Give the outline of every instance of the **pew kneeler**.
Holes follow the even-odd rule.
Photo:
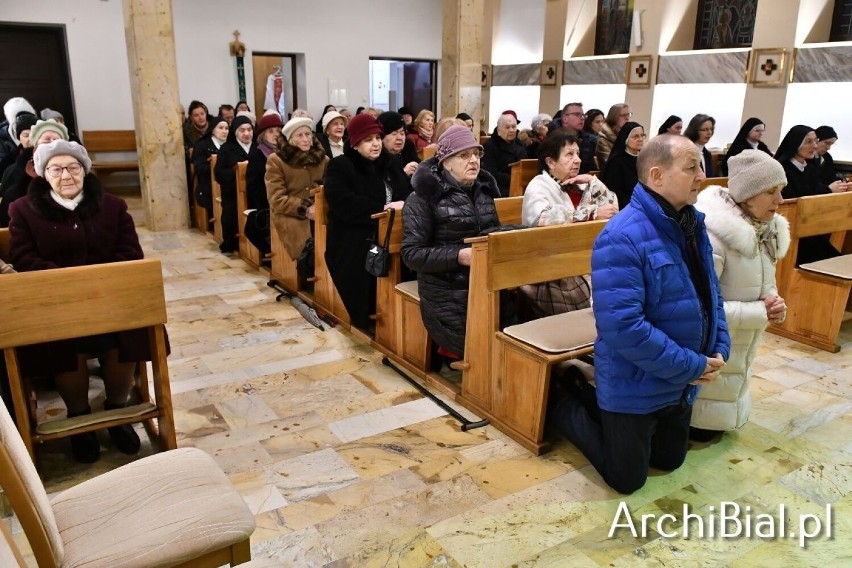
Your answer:
[[[526,323],[507,327],[496,335],[496,379],[494,397],[494,412],[502,418],[504,426],[514,429],[518,441],[533,453],[540,454],[548,449],[549,444],[543,440],[546,409],[551,373],[555,364],[592,354],[596,334],[595,321],[591,308],[587,308],[534,320]]]

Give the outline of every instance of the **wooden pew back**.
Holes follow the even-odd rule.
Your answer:
[[[700,191],[712,185],[716,185],[724,187],[728,187],[728,177],[713,177],[709,178],[705,178],[700,184]]]
[[[514,197],[523,196],[526,188],[532,179],[540,173],[538,160],[532,159],[526,159],[510,164],[510,191],[509,196]]]
[[[135,131],[131,130],[102,130],[98,131],[82,131],[82,141],[88,152],[135,152],[137,148],[135,135]]]
[[[795,237],[804,237],[845,231],[852,227],[852,193],[838,193],[834,194],[811,196],[798,198],[795,208]]]
[[[214,154],[210,160],[211,184],[211,196],[213,208],[213,235],[217,243],[222,243],[223,239],[222,232],[222,216],[223,216],[221,187],[216,179],[215,172],[215,168],[218,160],[218,156]]]
[[[1,259],[7,262],[9,261],[10,244],[10,233],[8,228],[0,228],[0,259]]]

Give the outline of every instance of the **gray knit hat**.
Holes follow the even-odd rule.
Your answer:
[[[56,119],[60,119],[64,120],[64,116],[59,112],[55,110],[49,108],[45,108],[41,110],[40,115],[42,120]]]
[[[787,185],[787,179],[783,168],[780,163],[763,151],[750,149],[728,159],[728,169],[729,173],[728,186],[729,193],[736,203],[741,203],[758,194],[774,187]]]
[[[66,126],[57,122],[53,119],[48,120],[40,120],[35,123],[30,132],[31,145],[36,146],[41,135],[48,131],[52,131],[58,134],[61,139],[65,140],[69,139],[68,131]]]
[[[56,156],[68,155],[77,159],[83,167],[86,174],[90,172],[92,163],[85,148],[76,142],[71,142],[61,139],[57,139],[48,144],[42,144],[37,147],[33,155],[33,159],[35,171],[40,177],[44,177],[45,168],[50,159]]]

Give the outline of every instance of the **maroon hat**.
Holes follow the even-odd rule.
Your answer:
[[[517,123],[518,123],[522,122],[518,119],[517,113],[513,110],[506,110],[501,113],[501,115],[510,115],[514,117]]]
[[[256,130],[256,134],[259,135],[265,130],[275,127],[279,128],[283,127],[283,123],[279,114],[275,113],[271,113],[262,117],[260,121],[257,124]]]
[[[452,125],[442,134],[438,140],[438,147],[435,155],[440,164],[447,158],[468,149],[475,148],[482,150],[482,147],[474,137],[470,129],[465,126],[457,125]]]
[[[367,137],[373,134],[379,134],[381,138],[385,135],[381,124],[376,117],[366,113],[362,113],[355,116],[349,121],[347,129],[349,137],[349,143],[351,147],[354,147]]]

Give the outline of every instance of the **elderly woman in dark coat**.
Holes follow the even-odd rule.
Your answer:
[[[195,178],[197,182],[194,189],[194,196],[197,204],[203,207],[207,212],[207,220],[213,219],[212,185],[210,163],[212,156],[218,154],[219,150],[228,138],[229,128],[228,122],[222,117],[216,117],[209,121],[209,128],[206,134],[197,141],[193,147],[192,158]]]
[[[376,279],[365,270],[366,255],[376,232],[376,223],[370,216],[389,208],[401,209],[404,201],[411,191],[411,185],[399,161],[384,150],[382,142],[383,132],[381,124],[372,114],[363,113],[355,116],[349,123],[349,144],[342,155],[330,160],[327,170],[324,187],[325,198],[328,204],[328,239],[325,257],[332,279],[354,326],[366,330],[375,307]]]
[[[424,324],[433,340],[447,352],[460,357],[464,352],[471,249],[463,240],[499,225],[494,201],[500,194],[494,177],[480,167],[483,150],[468,128],[456,125],[449,128],[439,139],[436,155],[420,164],[412,179],[414,190],[404,206],[404,229],[401,254],[404,263],[418,274],[421,313]]]
[[[124,201],[103,192],[96,177],[90,173],[91,162],[84,147],[61,139],[39,146],[34,154],[34,166],[38,176],[31,182],[27,197],[13,203],[10,210],[10,259],[18,271],[31,271],[142,259],[143,255],[133,221]],[[54,373],[56,387],[65,402],[69,417],[89,414],[87,357],[100,355],[106,395],[105,409],[121,408],[126,405],[132,384],[135,362],[149,359],[145,330],[87,337],[33,346],[20,351],[25,375]],[[72,453],[79,462],[90,463],[98,459],[100,448],[94,432],[71,436]],[[121,452],[136,454],[140,446],[139,438],[130,424],[108,428],[112,441]]]

